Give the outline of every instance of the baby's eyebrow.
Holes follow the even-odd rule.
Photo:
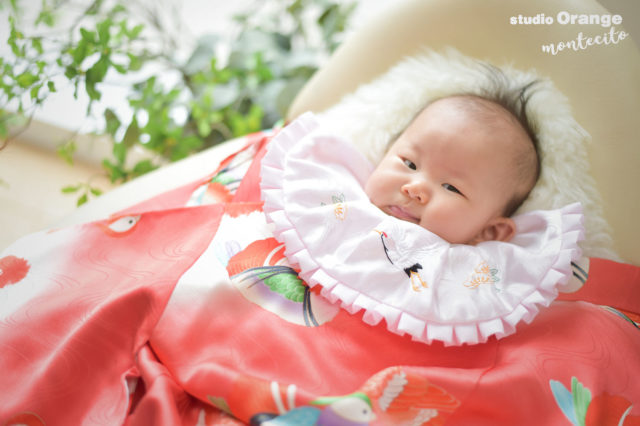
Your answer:
[[[424,144],[420,141],[413,141],[403,148],[405,149],[403,150],[409,151],[416,159],[421,158],[427,154],[425,151]]]
[[[450,184],[454,186],[462,193],[466,195],[470,193],[476,185],[475,184],[476,180],[465,168],[457,167],[447,164],[441,164],[437,166],[440,167],[444,176],[443,178],[447,182],[441,182]]]

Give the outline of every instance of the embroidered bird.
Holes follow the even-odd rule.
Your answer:
[[[415,253],[403,250],[396,244],[393,238],[390,238],[386,232],[379,230],[374,230],[379,234],[386,257],[390,263],[404,271],[410,281],[411,287],[414,291],[419,292],[424,288],[428,288],[428,284],[422,277],[419,272],[423,267],[416,259]]]
[[[262,426],[279,426],[286,425],[309,426],[368,426],[376,417],[373,410],[371,401],[367,395],[361,392],[357,392],[349,395],[337,397],[324,397],[311,401],[311,405],[298,407],[279,415],[262,413],[251,418],[252,424],[258,424]]]
[[[321,411],[317,420],[316,425],[321,426],[365,426],[375,419],[375,415],[372,408],[372,404],[370,398],[365,394],[360,391],[355,393],[341,397],[333,397],[321,398],[311,402],[315,405],[323,405],[326,407]]]

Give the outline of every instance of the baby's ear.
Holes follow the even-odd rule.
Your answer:
[[[484,241],[500,241],[507,242],[511,240],[515,234],[516,230],[515,222],[511,218],[505,217],[498,217],[489,221],[482,231],[469,243],[474,245]]]

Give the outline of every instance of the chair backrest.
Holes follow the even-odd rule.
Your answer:
[[[540,75],[549,77],[569,99],[575,118],[591,134],[593,141],[589,148],[591,171],[604,202],[604,215],[611,226],[615,249],[625,261],[640,266],[640,189],[640,122],[640,56],[637,46],[628,34],[624,37],[624,22],[606,27],[606,15],[613,16],[594,0],[542,0],[534,2],[526,0],[483,0],[402,0],[361,26],[334,54],[329,61],[308,83],[298,95],[288,113],[289,120],[307,110],[320,112],[335,104],[346,94],[383,73],[401,59],[421,52],[425,48],[437,49],[450,45],[466,55],[489,61],[497,65],[506,64],[525,70],[534,68]],[[580,24],[580,16],[571,24],[571,15],[598,15],[602,24]],[[547,21],[543,24],[523,24],[528,18]],[[543,46],[555,49],[564,45],[564,49],[554,53],[544,51]],[[566,45],[578,47],[575,51]]]

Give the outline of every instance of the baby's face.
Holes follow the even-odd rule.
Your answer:
[[[366,183],[365,190],[372,203],[388,214],[420,225],[452,244],[475,244],[487,240],[509,240],[516,230],[512,220],[503,216],[503,211],[516,190],[512,152],[513,137],[526,137],[522,130],[509,120],[494,120],[490,123],[462,106],[464,99],[444,98],[428,106],[409,126],[391,147]]]

